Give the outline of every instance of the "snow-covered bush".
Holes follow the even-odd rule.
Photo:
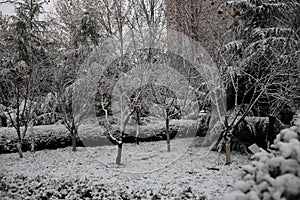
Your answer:
[[[23,150],[26,151],[30,150],[32,139],[34,137],[35,150],[50,149],[63,148],[71,145],[71,139],[67,130],[63,124],[57,124],[53,125],[34,126],[32,130],[25,136],[23,143]],[[102,130],[102,128],[96,124],[82,124],[78,131],[79,136],[78,141],[78,146],[91,146],[108,145],[112,144]],[[172,138],[176,136],[180,138],[185,137],[194,137],[196,134],[199,127],[197,121],[189,120],[173,120],[170,124],[170,134]],[[139,136],[141,142],[164,140],[166,138],[165,133],[164,123],[158,123],[156,124],[150,124],[145,126],[141,126],[141,132]],[[12,153],[17,151],[16,147],[17,137],[13,128],[9,127],[2,127],[0,130],[0,153]],[[135,141],[136,126],[128,126],[126,132],[125,131],[124,143],[131,143]],[[117,125],[113,125],[111,131],[117,133],[119,127]]]
[[[134,199],[187,199],[204,200],[208,199],[202,194],[199,194],[190,187],[186,188],[182,188],[182,191],[174,191],[169,189],[163,188],[155,191],[151,188],[147,187],[144,189],[135,189],[125,186],[123,188],[117,187],[110,187],[106,185],[104,181],[100,181],[76,178],[72,180],[48,178],[44,176],[28,177],[21,175],[15,175],[12,177],[2,177],[0,173],[0,185],[2,189],[2,193],[0,193],[0,198],[4,200],[17,199],[68,199],[104,199],[111,200]]]
[[[234,183],[232,192],[224,195],[224,200],[295,200],[300,199],[300,114],[299,114],[294,126],[283,130],[277,135],[273,145],[274,151],[270,152],[261,151],[253,156],[254,160],[250,164],[243,167],[242,179]]]

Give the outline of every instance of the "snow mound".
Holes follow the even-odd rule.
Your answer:
[[[243,167],[244,172],[240,180],[234,183],[233,191],[224,195],[224,200],[260,200],[258,199],[267,200],[295,200],[300,199],[300,114],[299,114],[294,126],[287,129],[283,129],[277,136],[272,146],[273,150],[270,152],[262,152],[258,153],[253,156],[254,160],[250,164]]]

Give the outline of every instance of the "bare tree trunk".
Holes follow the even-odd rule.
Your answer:
[[[275,125],[276,117],[270,115],[268,116],[269,118],[269,131],[267,137],[267,147],[270,148],[274,141],[276,137],[274,123]]]
[[[124,136],[125,134],[125,128],[131,115],[134,113],[132,111],[131,113],[127,115],[122,126],[121,133],[121,137],[119,141],[118,142],[118,153],[116,159],[116,164],[119,165],[121,164],[122,149]]]
[[[23,158],[22,144],[22,139],[19,138],[17,145],[18,153],[20,158]]]
[[[137,124],[136,136],[135,141],[138,146],[139,144],[139,138],[138,138],[140,131],[140,126],[141,125]]]
[[[33,121],[30,121],[29,126],[30,126],[29,131],[30,129],[31,142],[30,147],[31,145],[31,152],[34,152],[35,150],[35,135],[33,129]]]
[[[74,133],[72,136],[72,151],[76,152],[74,151],[78,150],[76,148],[76,136]]]
[[[18,139],[17,147],[19,156],[21,158],[23,158],[22,143],[21,127],[20,118],[20,101],[19,97],[20,99],[19,88],[19,84],[17,84],[17,111],[16,116],[17,114],[16,119],[16,127],[15,127],[17,131]]]
[[[226,163],[224,164],[228,165],[231,164],[230,153],[230,139],[228,139],[225,144],[226,154]]]
[[[116,159],[116,164],[119,165],[121,164],[121,161],[122,151],[123,142],[124,132],[125,134],[124,130],[122,130],[121,135],[121,140],[118,145],[118,153]]]
[[[168,111],[170,110],[167,109],[166,125],[166,130],[167,144],[167,152],[170,152],[171,151],[170,146],[170,141],[169,126],[169,112]]]
[[[137,123],[136,136],[135,141],[137,145],[139,145],[139,141],[138,137],[140,132],[140,115],[139,110],[136,111],[137,115]]]
[[[72,151],[75,152],[78,150],[76,148],[77,144],[77,129],[76,131],[75,127],[71,127],[73,128],[71,133],[72,143]]]
[[[117,165],[121,165],[121,161],[122,151],[122,147],[123,143],[121,142],[122,143],[118,144],[118,153],[116,159],[116,163]]]

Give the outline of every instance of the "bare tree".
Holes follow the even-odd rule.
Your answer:
[[[5,111],[9,117],[10,122],[15,129],[17,133],[18,139],[17,147],[20,158],[23,158],[22,144],[27,131],[29,121],[31,120],[32,115],[32,111],[33,101],[34,97],[32,87],[34,87],[32,83],[33,83],[31,79],[32,74],[32,70],[31,68],[27,70],[25,69],[15,68],[10,70],[10,74],[8,74],[10,82],[9,88],[14,91],[13,95],[16,101],[14,107],[16,108],[15,113],[7,106]],[[25,127],[22,129],[23,125]]]
[[[219,0],[213,0],[209,1],[203,0],[190,0],[184,1],[170,0],[166,0],[166,10],[165,14],[167,18],[169,28],[185,34],[194,40],[200,42],[203,47],[213,56],[216,52],[217,48],[221,46],[223,41],[222,34],[226,31],[228,23],[230,20],[229,16],[223,10],[221,6],[223,2]]]
[[[135,109],[134,111],[137,116],[136,122],[139,123],[139,116],[142,115],[141,109],[142,110],[146,109],[148,103],[149,109],[156,109],[149,112],[153,114],[156,112],[163,111],[159,114],[165,119],[165,127],[167,143],[167,151],[170,152],[170,129],[169,127],[170,119],[172,119],[177,115],[179,115],[180,109],[177,103],[177,98],[175,94],[169,89],[163,85],[158,85],[154,83],[148,83],[135,90],[132,95],[131,106]],[[151,104],[158,105],[154,108]]]

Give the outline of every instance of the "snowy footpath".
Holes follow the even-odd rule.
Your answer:
[[[115,159],[117,151],[116,146],[79,147],[77,152],[72,152],[71,147],[54,150],[46,150],[35,152],[26,152],[23,159],[19,159],[17,153],[0,155],[0,199],[188,199],[215,200],[222,199],[225,192],[229,191],[241,172],[241,167],[249,162],[247,156],[233,153],[231,165],[224,165],[224,154],[219,154],[202,147],[191,146],[193,138],[173,139],[171,145],[171,152],[166,152],[166,142],[164,141],[135,144],[125,144],[123,149],[122,162],[120,166],[115,165]]]

